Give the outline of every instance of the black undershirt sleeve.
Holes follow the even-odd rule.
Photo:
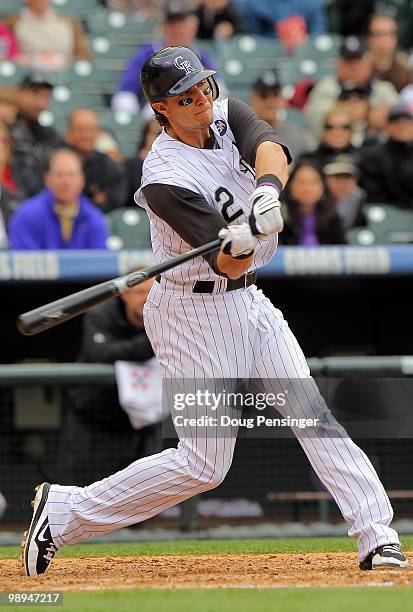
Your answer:
[[[220,230],[228,225],[220,213],[209,205],[205,198],[186,188],[164,184],[149,184],[142,189],[150,209],[177,232],[180,237],[194,248],[216,239]],[[221,276],[226,276],[217,269],[216,261],[219,251],[204,256],[214,271]]]
[[[283,144],[279,142],[276,131],[265,121],[259,119],[251,107],[242,101],[234,98],[228,98],[228,123],[235,137],[236,145],[242,156],[251,167],[255,168],[256,153],[259,145],[266,141],[277,143],[282,147],[287,158],[288,164],[291,163],[292,159],[288,148]]]

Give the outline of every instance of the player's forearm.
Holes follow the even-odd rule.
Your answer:
[[[260,144],[257,149],[255,165],[256,179],[258,179],[265,175],[270,174],[277,176],[284,187],[288,179],[288,160],[282,148],[279,144],[269,141],[265,141]]]
[[[252,264],[253,260],[253,255],[245,259],[238,260],[231,256],[226,254],[221,251],[217,257],[216,265],[220,272],[221,272],[231,279],[236,279],[246,273],[249,268]]]

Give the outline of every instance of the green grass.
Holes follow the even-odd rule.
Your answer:
[[[246,553],[250,554],[281,553],[295,552],[299,553],[314,552],[352,552],[357,550],[355,540],[344,537],[318,538],[251,539],[239,540],[192,540],[139,543],[88,543],[69,546],[59,551],[58,555],[62,557],[82,557],[158,555],[223,554],[239,554]],[[0,547],[0,559],[19,557],[19,547]],[[405,536],[401,540],[405,550],[413,550],[413,536]]]
[[[356,612],[400,612],[411,612],[413,608],[413,588],[375,588],[363,589],[359,588],[349,589],[268,589],[186,590],[140,590],[79,593],[64,593],[64,601],[63,610],[79,612],[133,611],[144,612],[299,612]],[[39,610],[39,608],[25,607],[26,610]]]

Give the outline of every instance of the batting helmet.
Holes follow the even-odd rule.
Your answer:
[[[144,63],[141,70],[141,84],[147,98],[150,103],[159,101],[163,99],[179,95],[206,78],[211,88],[214,100],[218,97],[219,93],[218,85],[213,77],[218,71],[206,69],[195,52],[187,47],[175,46],[164,48],[152,54]]]

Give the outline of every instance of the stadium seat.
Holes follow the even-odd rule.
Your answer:
[[[105,35],[101,34],[101,35],[89,37],[92,50],[97,60],[101,59],[120,60],[124,62],[136,51],[137,46],[136,39],[133,42],[133,44],[126,44],[119,41],[117,35],[111,35],[109,34]]]
[[[346,241],[349,245],[358,246],[371,246],[376,242],[374,233],[370,229],[366,228],[361,228],[358,227],[347,230],[345,234]]]
[[[142,118],[138,115],[132,115],[126,112],[118,112],[114,113],[111,109],[105,109],[99,113],[101,126],[113,132],[116,136],[119,142],[124,155],[130,155],[136,152],[136,149],[138,138],[142,124]]]
[[[157,23],[151,19],[139,20],[130,15],[125,15],[124,13],[117,11],[98,10],[89,15],[87,22],[89,33],[106,35],[113,34],[131,34],[135,36],[136,45],[138,45],[140,40],[150,38],[153,36]]]
[[[123,207],[112,211],[105,216],[109,232],[107,243],[108,248],[115,251],[125,249],[151,249],[151,243],[150,238],[149,221],[146,212],[141,208]]]
[[[24,5],[24,0],[1,0],[0,3],[0,15],[3,16],[15,13],[19,11]]]
[[[202,51],[212,58],[217,62],[218,60],[218,49],[217,45],[215,41],[203,40],[196,39],[191,46],[196,50]]]
[[[52,112],[57,115],[68,114],[73,110],[80,107],[85,108],[90,108],[97,111],[105,106],[105,100],[103,95],[98,93],[81,93],[75,92],[70,88],[64,85],[59,85],[54,88],[53,95],[53,99],[51,107]]]
[[[225,39],[219,42],[217,46],[220,56],[229,59],[233,58],[248,59],[263,59],[267,58],[272,60],[276,57],[280,58],[285,56],[285,52],[283,46],[278,40],[249,34],[241,34],[233,36],[229,39]]]
[[[23,77],[27,70],[21,66],[11,61],[7,60],[2,60],[4,61],[0,61],[0,85],[14,85],[20,83]]]
[[[279,41],[245,34],[235,36],[228,40],[223,41],[217,44],[218,58],[218,64],[222,75],[229,88],[244,88],[250,85],[264,70],[278,68],[284,62],[285,58],[284,49]]]
[[[383,244],[388,243],[413,243],[413,211],[405,210],[396,207],[389,204],[370,204],[363,207],[367,218],[368,227],[373,233],[375,237],[375,242]]]
[[[288,106],[285,110],[285,120],[299,127],[308,128],[308,125],[305,114]]]
[[[72,66],[56,75],[56,85],[61,85],[69,87],[79,93],[89,93],[112,94],[119,80],[124,62],[121,60],[98,60],[93,64],[86,60],[77,60]]]
[[[81,20],[85,18],[96,10],[100,5],[98,0],[52,0],[51,4],[56,11],[59,12],[76,17]]]
[[[340,35],[328,33],[329,34],[320,34],[308,37],[305,42],[295,48],[294,55],[297,59],[312,59],[321,62],[328,59],[333,60],[337,57],[342,38]]]
[[[367,219],[367,228],[354,228],[346,232],[346,238],[349,243],[365,246],[369,246],[373,244],[406,244],[413,243],[413,211],[403,210],[389,204],[378,203],[365,205],[363,209]]]

